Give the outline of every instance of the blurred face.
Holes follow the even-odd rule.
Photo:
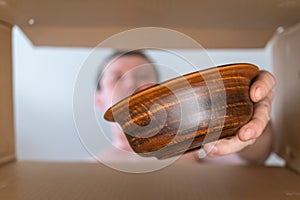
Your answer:
[[[157,76],[155,71],[153,67],[149,62],[149,61],[142,57],[134,55],[128,55],[114,59],[106,65],[99,83],[101,88],[97,93],[97,103],[100,108],[104,111],[114,104],[124,98],[129,96],[135,92],[151,85],[157,82]]]

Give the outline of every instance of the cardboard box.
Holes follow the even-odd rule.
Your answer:
[[[69,34],[50,38],[45,35],[41,37],[40,32],[46,33],[47,27],[39,26],[31,28],[22,21],[22,15],[28,17],[24,12],[5,13],[0,19],[5,20],[0,22],[0,101],[1,105],[0,124],[0,199],[124,199],[300,199],[300,129],[299,125],[300,113],[300,95],[299,91],[300,81],[299,69],[300,63],[299,55],[300,49],[300,28],[299,24],[285,30],[273,37],[271,41],[273,55],[273,65],[276,77],[279,81],[276,90],[276,100],[274,104],[274,131],[276,135],[274,143],[276,152],[285,159],[288,164],[284,167],[244,166],[201,165],[177,163],[156,172],[136,175],[119,172],[106,167],[101,164],[81,163],[21,162],[15,160],[13,120],[11,33],[12,26],[8,23],[23,25],[23,30],[31,36],[33,41],[38,41],[40,37],[47,43],[37,42],[35,44],[60,44],[64,45],[67,43],[59,43]],[[47,26],[53,30],[57,30],[59,34],[65,30],[73,30],[69,27]],[[226,47],[226,42],[220,43],[219,47]],[[249,47],[250,43],[246,42],[244,46]],[[258,29],[257,35],[260,41],[259,31]],[[51,3],[46,3],[51,9]],[[234,47],[239,47],[236,42]],[[265,42],[259,44],[264,46]],[[14,4],[18,9],[22,9]],[[83,28],[79,26],[75,29]],[[196,34],[197,30],[192,32]]]
[[[12,59],[11,36],[11,26],[8,24],[0,21],[0,65],[0,86],[1,84],[0,95],[1,108],[0,115],[0,164],[10,161],[15,159],[14,130],[13,117],[13,101],[12,78]]]
[[[274,104],[274,116],[273,131],[275,135],[275,139],[274,143],[275,147],[275,151],[287,161],[288,166],[295,170],[299,173],[300,171],[300,126],[299,122],[300,116],[300,95],[299,91],[300,85],[300,60],[297,53],[300,49],[300,22],[298,24],[290,28],[275,35],[270,42],[272,46],[272,61],[274,72],[278,81],[275,89],[276,97]]]

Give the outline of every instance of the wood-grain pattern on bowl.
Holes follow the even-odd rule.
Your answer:
[[[253,111],[253,104],[250,99],[249,90],[251,82],[259,72],[259,68],[255,65],[244,63],[220,66],[187,74],[153,86],[122,100],[106,111],[104,118],[109,121],[118,122],[122,128],[130,145],[134,151],[142,156],[154,156],[160,159],[167,158],[199,147],[205,143],[235,135],[241,126],[245,124],[251,119]]]

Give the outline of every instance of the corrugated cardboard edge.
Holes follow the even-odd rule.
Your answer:
[[[1,108],[0,117],[0,164],[6,163],[15,160],[15,143],[14,128],[13,105],[13,96],[12,63],[12,25],[6,22],[0,21],[0,61],[1,59],[0,66],[0,104]]]

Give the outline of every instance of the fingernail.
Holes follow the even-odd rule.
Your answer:
[[[252,129],[248,128],[244,134],[245,141],[246,140],[248,140],[253,138],[254,136],[254,131]]]
[[[202,148],[200,149],[199,149],[198,153],[198,157],[201,159],[205,158],[207,155],[207,154],[203,148]]]
[[[255,92],[255,96],[256,100],[259,100],[263,98],[264,94],[264,89],[262,87],[258,87]]]

